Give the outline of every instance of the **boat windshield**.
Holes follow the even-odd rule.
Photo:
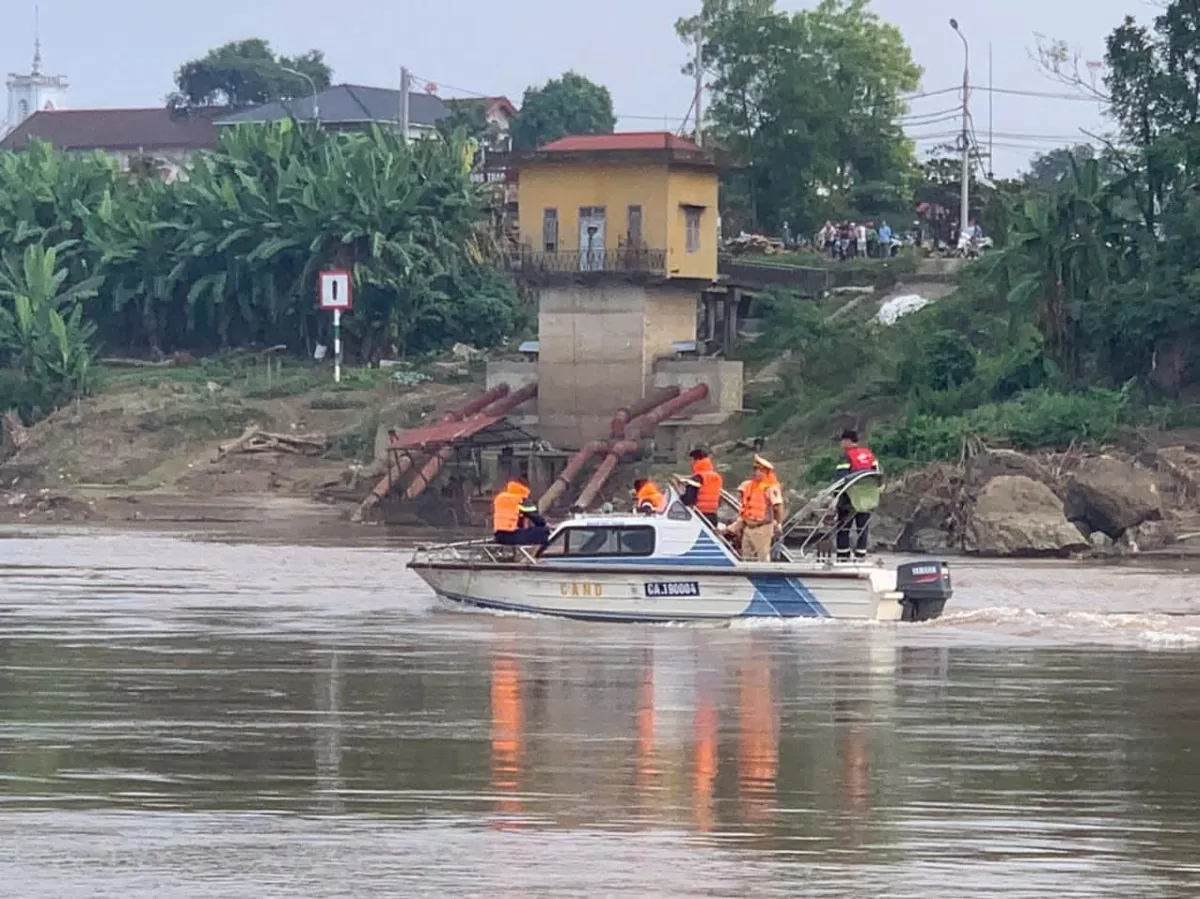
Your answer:
[[[655,546],[655,532],[652,526],[585,526],[562,528],[540,552],[539,556],[556,558],[571,557],[622,556],[645,557],[653,554]]]

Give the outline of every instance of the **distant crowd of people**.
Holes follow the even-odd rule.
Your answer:
[[[877,227],[874,222],[857,223],[853,222],[834,223],[828,220],[814,238],[814,245],[830,258],[843,261],[855,258],[886,258],[896,255],[902,243],[885,220]]]

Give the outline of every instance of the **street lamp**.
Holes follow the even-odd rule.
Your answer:
[[[969,44],[956,19],[951,18],[948,23],[962,41],[964,50],[962,117],[962,132],[961,136],[962,148],[961,197],[959,228],[959,244],[965,246],[963,239],[968,225],[969,213],[970,139],[969,114]]]
[[[318,92],[315,81],[311,76],[297,70],[281,66],[281,70],[285,72],[307,80],[311,86],[312,92],[313,117],[316,124],[320,125],[320,112],[319,107]]]

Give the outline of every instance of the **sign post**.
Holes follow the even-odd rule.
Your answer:
[[[340,331],[341,313],[352,309],[352,290],[350,272],[343,270],[326,270],[319,273],[319,305],[322,310],[332,311],[333,317],[334,363],[334,383],[340,383],[342,358]]]

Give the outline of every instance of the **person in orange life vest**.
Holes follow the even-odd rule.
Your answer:
[[[753,478],[740,484],[741,506],[738,520],[725,529],[724,533],[741,539],[741,555],[744,560],[771,562],[771,549],[775,536],[781,532],[784,518],[782,488],[775,474],[774,466],[765,458],[755,455]]]
[[[720,507],[723,482],[721,475],[717,472],[708,452],[702,448],[696,448],[689,454],[692,461],[692,475],[701,481],[695,507],[715,528],[718,523],[717,515]]]
[[[530,488],[518,478],[507,484],[502,492],[498,493],[493,500],[493,530],[496,543],[509,546],[532,545],[540,546],[549,541],[550,529],[535,504],[529,502]]]
[[[645,479],[639,479],[634,482],[635,508],[638,514],[647,515],[654,515],[661,514],[665,508],[665,498],[658,486],[651,480]]]
[[[853,554],[854,558],[861,561],[867,558],[871,513],[856,511],[847,492],[843,492],[837,503],[838,530],[836,537],[837,560],[848,561],[851,557],[851,527],[858,531]],[[842,432],[841,441],[844,457],[836,468],[838,479],[843,480],[864,471],[879,471],[875,456],[869,448],[859,445],[859,434],[853,429],[847,429]]]

